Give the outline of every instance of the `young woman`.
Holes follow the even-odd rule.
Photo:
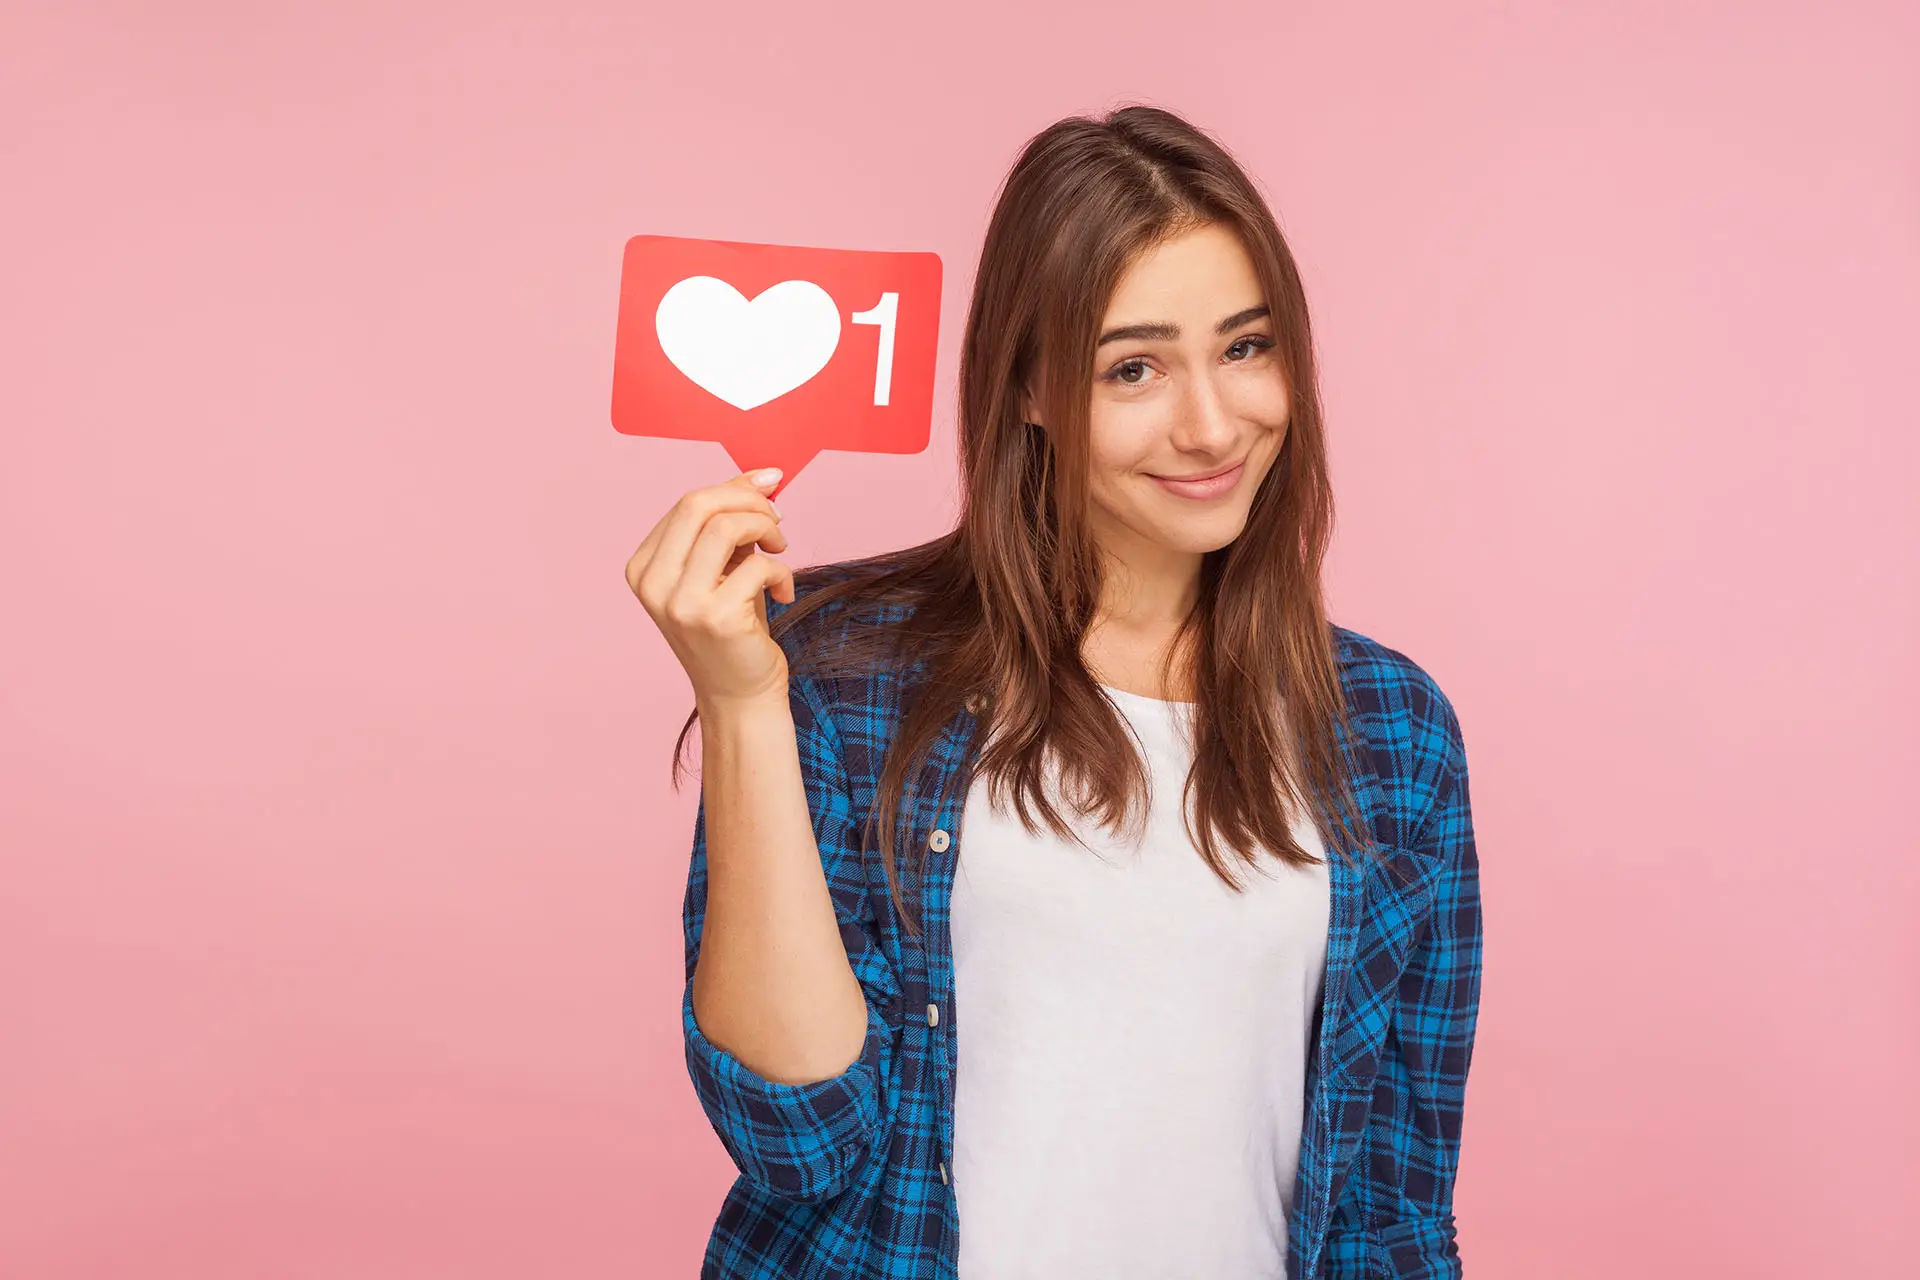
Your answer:
[[[757,475],[686,493],[647,536],[627,567],[628,581],[690,675],[699,723],[703,771],[685,908],[687,1063],[702,1106],[741,1173],[717,1216],[703,1274],[762,1277],[1458,1277],[1452,1197],[1479,993],[1481,918],[1463,739],[1449,699],[1410,658],[1326,619],[1320,577],[1333,511],[1306,302],[1293,258],[1258,190],[1218,144],[1166,111],[1133,106],[1098,120],[1066,119],[1033,138],[1006,180],[982,249],[962,353],[959,428],[964,504],[957,529],[920,547],[793,573],[773,557],[788,545]]]

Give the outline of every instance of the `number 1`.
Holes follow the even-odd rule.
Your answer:
[[[898,292],[884,292],[874,309],[853,314],[850,320],[856,324],[869,324],[878,326],[881,331],[873,402],[875,406],[886,406],[889,402],[898,300]]]

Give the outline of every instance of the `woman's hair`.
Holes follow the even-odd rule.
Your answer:
[[[1030,805],[1061,838],[1079,839],[1048,798],[1042,762],[1053,752],[1062,794],[1110,829],[1129,821],[1148,795],[1146,770],[1114,708],[1082,661],[1081,644],[1101,594],[1102,565],[1088,532],[1089,419],[1097,337],[1111,295],[1130,264],[1161,242],[1210,223],[1235,231],[1252,260],[1270,311],[1291,405],[1286,440],[1234,542],[1203,557],[1197,604],[1168,648],[1163,670],[1190,656],[1195,758],[1187,785],[1201,856],[1231,889],[1241,888],[1229,864],[1255,862],[1259,845],[1293,866],[1316,861],[1292,839],[1288,797],[1309,795],[1323,836],[1333,824],[1372,850],[1340,756],[1335,726],[1347,713],[1319,577],[1333,524],[1333,502],[1307,306],[1295,261],[1261,193],[1229,154],[1205,133],[1162,108],[1132,105],[1101,118],[1065,118],[1032,138],[1005,179],[984,240],[961,352],[958,426],[963,507],[955,530],[913,548],[796,573],[797,599],[773,621],[775,640],[838,600],[849,617],[880,606],[884,621],[809,629],[793,667],[838,674],[914,669],[876,796],[878,843],[891,894],[910,930],[919,931],[901,890],[903,872],[918,882],[925,854],[903,869],[894,850],[908,779],[919,777],[940,731],[964,705],[983,705],[979,730],[993,729],[973,772],[1012,802],[1031,833]],[[1022,405],[1031,393],[1051,431],[1028,423]],[[680,755],[697,710],[675,744],[676,787]]]

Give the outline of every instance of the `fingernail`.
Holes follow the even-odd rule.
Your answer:
[[[749,480],[757,486],[770,486],[779,480],[782,474],[780,468],[765,468],[751,473]]]

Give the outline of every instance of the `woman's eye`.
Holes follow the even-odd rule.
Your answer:
[[[1243,351],[1242,355],[1234,358],[1238,361],[1250,358],[1259,351],[1272,346],[1271,342],[1265,338],[1254,335],[1250,335],[1239,340],[1228,349],[1230,355],[1236,351]]]
[[[1148,370],[1143,360],[1129,360],[1117,365],[1109,376],[1114,380],[1129,385],[1136,385],[1146,377]],[[1139,377],[1129,377],[1129,373],[1137,373]]]

